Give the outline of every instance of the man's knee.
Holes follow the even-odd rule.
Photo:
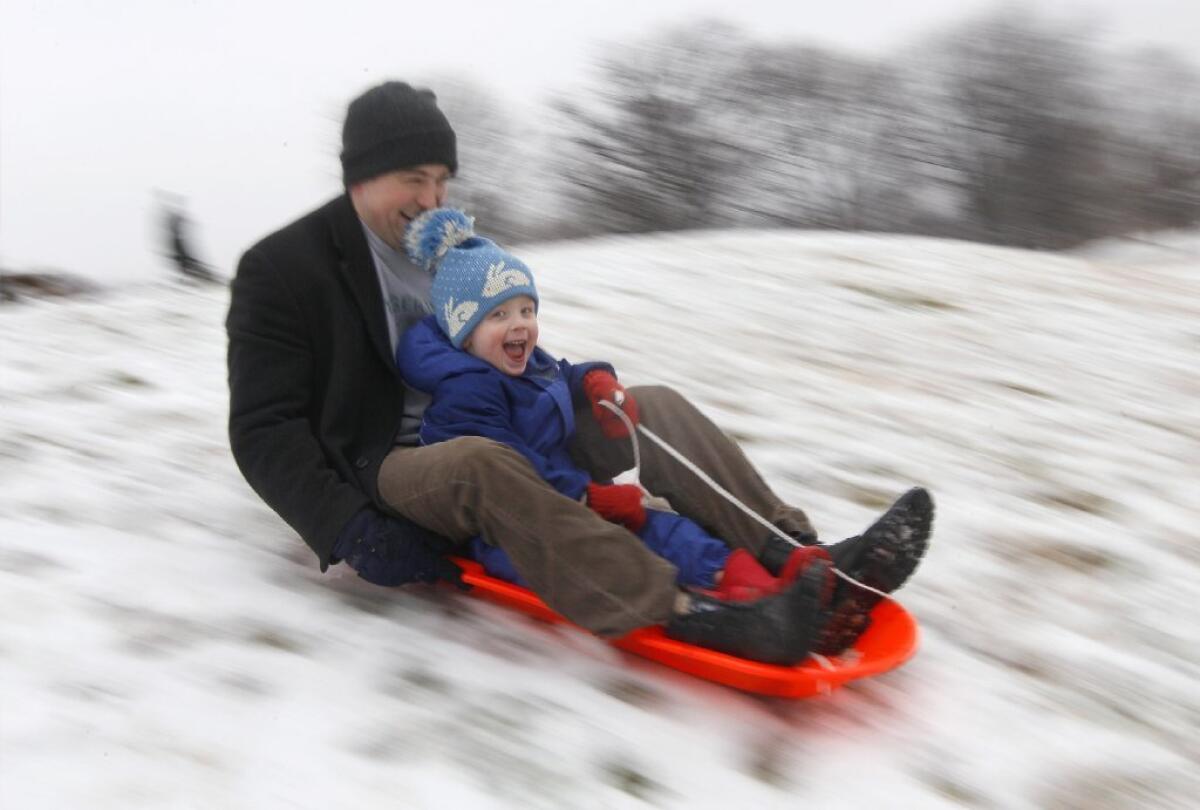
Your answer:
[[[653,412],[661,410],[672,411],[688,402],[675,388],[665,385],[643,385],[627,389],[637,402],[640,410],[644,412]]]
[[[456,481],[473,484],[483,481],[494,481],[499,476],[511,477],[515,471],[533,471],[532,465],[518,452],[499,442],[483,437],[468,436],[451,439],[445,444],[449,452],[445,462],[449,467],[443,472]]]

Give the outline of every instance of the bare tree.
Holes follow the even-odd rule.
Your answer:
[[[569,123],[573,147],[563,164],[573,181],[567,192],[577,212],[599,231],[641,231],[705,227],[772,226],[894,230],[909,230],[915,220],[913,193],[921,176],[912,169],[918,136],[904,102],[905,80],[888,65],[807,46],[770,46],[755,42],[726,25],[707,23],[671,31],[613,50],[601,64],[598,89],[593,96],[558,104]]]
[[[736,63],[744,40],[733,28],[719,24],[708,24],[675,30],[645,41],[616,48],[598,65],[602,81],[596,98],[557,102],[574,148],[565,154],[564,169],[572,178],[567,194],[578,215],[599,231],[638,232],[724,225],[720,204],[731,176],[743,164],[745,147],[729,134],[733,128],[727,118],[735,114],[722,79]]]
[[[1114,125],[1112,170],[1122,186],[1120,197],[1129,207],[1119,230],[1193,227],[1200,223],[1200,72],[1192,65],[1162,51],[1147,51],[1138,54],[1110,73],[1108,83],[1112,91],[1109,96]]]
[[[555,104],[567,136],[553,166],[564,178],[562,204],[538,219],[572,235],[712,227],[777,226],[918,232],[1037,248],[1056,248],[1136,229],[1187,226],[1200,219],[1200,75],[1189,65],[1159,56],[1134,62],[1108,58],[1084,29],[1018,11],[1000,10],[943,32],[885,60],[867,60],[809,46],[758,43],[725,24],[707,23],[664,31],[639,42],[615,46],[600,60],[595,90]]]
[[[904,101],[906,79],[888,65],[810,47],[785,45],[750,49],[734,79],[739,88],[735,95],[754,140],[746,145],[753,157],[747,162],[743,198],[757,221],[796,227],[884,230],[906,230],[911,218],[912,164],[916,133]]]
[[[437,89],[438,101],[457,134],[459,171],[452,188],[450,203],[461,207],[476,218],[479,232],[508,242],[523,236],[523,225],[531,214],[525,207],[530,191],[530,177],[517,125],[507,112],[505,102],[485,86],[458,78],[446,76],[429,80],[429,85]]]
[[[980,240],[1031,247],[1061,247],[1106,233],[1112,220],[1106,204],[1113,191],[1108,181],[1105,125],[1109,118],[1097,78],[1102,66],[1093,45],[1071,28],[1057,27],[1020,12],[1003,11],[954,30],[934,41],[929,47],[940,55],[934,80],[944,104],[941,115],[947,136],[943,145],[965,204],[963,236]]]

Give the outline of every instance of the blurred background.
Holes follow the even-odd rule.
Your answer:
[[[460,134],[463,154],[455,201],[477,213],[481,229],[513,241],[691,228],[774,227],[906,232],[1036,248],[1063,248],[1099,237],[1192,225],[1200,215],[1200,32],[1200,8],[1188,0],[1101,0],[1036,3],[853,0],[813,9],[780,2],[610,2],[467,4],[458,9],[358,0],[304,15],[282,2],[31,2],[5,0],[0,28],[0,265],[11,272],[50,269],[105,279],[144,278],[162,272],[167,208],[185,212],[195,252],[219,274],[229,275],[241,251],[266,232],[341,190],[337,158],[344,105],[364,88],[393,77],[427,84],[438,92]]]
[[[997,3],[992,0],[842,0],[836,3],[586,0],[445,5],[347,0],[302,13],[299,4],[253,0],[0,1],[0,303],[0,365],[0,808],[687,808],[1185,808],[1200,794],[1200,541],[1200,383],[1195,372],[1200,325],[1200,4],[1187,0]],[[781,497],[806,509],[826,541],[860,531],[904,488],[927,485],[939,502],[933,547],[902,599],[922,625],[921,653],[900,669],[809,702],[764,701],[628,658],[601,641],[438,588],[373,588],[339,565],[321,575],[304,545],[245,485],[228,449],[223,284],[174,283],[177,276],[224,282],[249,244],[340,192],[340,125],[349,98],[393,77],[434,87],[460,135],[462,168],[452,199],[476,214],[481,230],[518,243],[543,292],[542,341],[557,355],[611,360],[627,383],[664,383],[681,390],[737,440]]]

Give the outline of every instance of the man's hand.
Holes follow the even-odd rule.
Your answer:
[[[383,586],[396,586],[414,582],[433,583],[443,578],[464,591],[470,588],[462,581],[462,570],[445,556],[452,549],[449,541],[403,518],[391,517],[367,506],[344,526],[334,546],[333,556],[343,560],[366,581]]]
[[[582,382],[583,391],[591,403],[593,415],[605,436],[612,439],[629,437],[629,431],[619,416],[600,404],[601,401],[608,401],[620,407],[635,428],[638,424],[638,409],[636,401],[616,379],[611,373],[602,369],[597,369],[587,373]]]
[[[604,485],[589,482],[587,489],[587,505],[603,518],[611,522],[622,524],[631,531],[636,533],[645,525],[646,513],[642,501],[642,493],[639,487],[631,484],[617,485]]]

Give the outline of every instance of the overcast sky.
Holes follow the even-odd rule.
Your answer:
[[[829,3],[680,0],[520,0],[451,4],[339,0],[311,13],[301,3],[260,0],[125,0],[115,2],[0,0],[0,265],[10,270],[47,266],[97,277],[146,278],[164,271],[156,254],[153,188],[167,189],[186,196],[201,252],[226,274],[247,244],[340,190],[337,157],[340,121],[348,98],[378,81],[453,71],[495,87],[513,105],[528,103],[579,80],[603,41],[641,36],[659,26],[707,17],[729,19],[756,36],[799,40],[875,54],[996,5],[992,0],[839,0]],[[1035,6],[1099,27],[1105,38],[1124,45],[1156,44],[1189,54],[1200,41],[1200,3],[1195,0],[1056,0]]]

